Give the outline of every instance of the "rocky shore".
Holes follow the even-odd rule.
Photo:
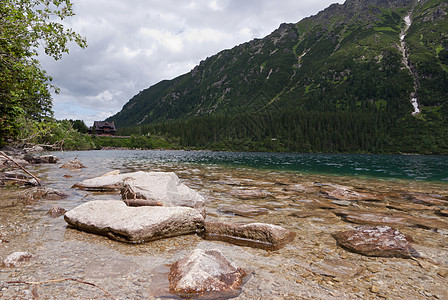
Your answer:
[[[93,283],[117,299],[151,299],[163,297],[235,297],[239,299],[445,299],[448,280],[448,186],[439,183],[377,181],[342,177],[308,176],[290,173],[183,166],[155,166],[151,172],[113,172],[105,176],[89,162],[81,162],[85,168],[65,169],[60,167],[75,160],[71,158],[51,164],[26,165],[49,182],[46,187],[23,187],[11,190],[11,180],[6,179],[0,191],[0,260],[4,263],[0,270],[0,297],[32,299],[61,297],[107,299],[109,295],[78,281]],[[4,158],[0,162],[2,178],[6,178],[5,172],[18,172]],[[56,285],[23,283],[48,281],[60,278],[76,278],[78,282],[61,281]],[[17,154],[13,159],[26,166]],[[27,192],[27,201],[19,200]],[[50,212],[54,210],[56,218],[51,217]]]

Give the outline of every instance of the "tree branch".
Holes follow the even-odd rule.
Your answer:
[[[113,299],[117,299],[114,297],[108,292],[102,288],[92,283],[80,280],[81,279],[71,278],[65,278],[63,279],[57,279],[44,281],[36,282],[16,281],[8,281],[5,283],[10,284],[22,284],[35,285],[39,285],[47,283],[57,283],[67,281],[72,281],[88,285],[98,288],[106,294]]]
[[[32,177],[36,180],[38,186],[42,186],[41,181],[35,176],[18,163],[13,159],[5,154],[1,151],[0,150],[0,155],[4,156],[7,159],[11,161],[20,168],[26,173]]]

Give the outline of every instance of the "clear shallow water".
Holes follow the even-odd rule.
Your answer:
[[[8,285],[2,288],[2,282],[21,280],[36,282],[66,278],[75,278],[93,283],[111,293],[117,299],[159,299],[159,277],[167,281],[166,266],[174,263],[196,249],[218,249],[231,261],[246,270],[251,276],[238,299],[354,299],[399,298],[418,299],[430,294],[445,300],[448,265],[448,220],[437,211],[448,210],[447,157],[370,155],[351,155],[161,151],[113,151],[59,152],[50,153],[60,158],[59,164],[30,166],[30,170],[45,182],[46,186],[67,193],[70,197],[60,200],[20,201],[21,189],[0,188],[0,238],[9,242],[0,243],[0,261],[15,251],[27,251],[35,255],[32,260],[15,269],[0,268],[0,299],[33,299],[29,285]],[[207,199],[207,221],[240,222],[246,223],[257,222],[279,225],[296,232],[296,239],[284,248],[270,252],[260,249],[237,246],[221,242],[203,240],[197,235],[180,236],[139,245],[124,244],[107,238],[69,228],[62,217],[53,219],[47,213],[51,207],[56,206],[69,210],[85,202],[96,200],[121,200],[119,193],[90,192],[72,188],[73,184],[102,174],[116,169],[123,173],[134,171],[174,171],[187,186],[197,191]],[[358,225],[344,220],[333,212],[342,210],[353,213],[364,212],[414,218],[424,225],[419,227],[396,224],[401,231],[414,239],[414,246],[423,258],[423,267],[413,260],[366,257],[346,251],[337,245],[331,234],[337,231],[351,229]],[[40,299],[107,299],[101,290],[71,282],[37,286]],[[353,263],[365,270],[358,277],[334,280],[315,269],[326,259]],[[242,203],[269,210],[267,214],[244,216],[221,211],[221,206],[238,207]],[[60,166],[76,157],[87,167],[80,170],[64,169]]]
[[[77,155],[81,159],[97,160],[98,166],[105,164],[116,169],[127,169],[132,170],[136,168],[149,167],[157,165],[198,164],[234,168],[252,168],[259,169],[289,171],[308,174],[318,174],[340,176],[355,176],[370,177],[378,179],[401,179],[425,181],[448,181],[448,156],[385,155],[345,154],[318,154],[284,153],[213,152],[201,151],[118,151],[113,150],[100,153],[98,151],[57,153],[62,157],[72,157]]]

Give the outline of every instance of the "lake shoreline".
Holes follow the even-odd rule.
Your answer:
[[[165,278],[163,265],[173,263],[196,249],[218,249],[229,259],[251,274],[237,299],[271,298],[292,299],[299,297],[307,299],[411,298],[435,298],[443,299],[448,275],[448,230],[443,228],[448,218],[437,214],[442,207],[448,207],[448,185],[443,182],[404,180],[389,181],[368,179],[357,176],[335,176],[253,168],[213,163],[199,155],[212,153],[199,153],[154,151],[150,159],[145,151],[94,151],[90,152],[53,152],[61,161],[54,165],[30,165],[30,171],[41,177],[47,186],[67,193],[70,197],[60,200],[38,200],[28,203],[19,201],[11,191],[0,189],[3,201],[9,201],[16,206],[0,209],[0,235],[9,243],[1,243],[0,254],[2,260],[14,251],[29,251],[35,257],[14,269],[0,269],[0,296],[26,298],[31,291],[28,286],[4,285],[6,281],[21,278],[31,281],[41,281],[61,278],[77,278],[94,283],[118,298],[146,299],[162,295],[153,287],[158,277]],[[224,242],[206,241],[194,234],[137,245],[124,244],[104,237],[78,231],[68,227],[61,217],[53,219],[46,214],[54,205],[69,210],[85,202],[96,200],[121,200],[117,193],[100,193],[71,189],[72,185],[88,178],[99,176],[113,170],[124,172],[141,171],[175,172],[185,184],[207,198],[207,218],[212,221],[246,222],[260,222],[279,225],[295,232],[297,236],[292,243],[276,252],[232,245]],[[407,217],[395,225],[388,223],[413,239],[412,245],[422,257],[416,259],[370,257],[350,252],[340,247],[332,236],[335,232],[357,228],[361,223],[384,224],[396,216]],[[66,282],[56,285],[38,286],[39,297],[60,297],[82,298],[103,297],[101,291]],[[61,165],[77,157],[87,167],[79,170],[60,169]],[[227,212],[228,208],[238,209],[242,203],[259,209],[262,214],[244,215],[242,211]],[[339,271],[342,266],[354,271],[344,274]],[[255,160],[259,160],[265,156],[257,153]],[[196,157],[194,164],[187,161]],[[372,220],[365,212],[376,217]],[[242,157],[231,156],[236,161]],[[229,160],[225,154],[222,159]]]

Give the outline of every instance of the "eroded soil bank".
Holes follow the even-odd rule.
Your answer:
[[[68,198],[61,200],[20,200],[23,190],[0,188],[0,260],[17,251],[30,252],[34,257],[14,268],[0,267],[0,298],[11,299],[64,299],[112,299],[102,289],[118,299],[152,299],[168,295],[166,291],[167,267],[195,249],[219,249],[225,256],[250,274],[238,299],[447,299],[448,273],[448,184],[417,181],[381,180],[347,177],[308,175],[289,172],[275,172],[250,169],[240,169],[169,163],[157,164],[130,163],[124,168],[115,163],[103,164],[99,155],[98,160],[81,161],[87,168],[79,170],[59,169],[70,158],[64,157],[57,165],[42,165],[30,167],[48,186],[69,194]],[[120,195],[83,191],[71,188],[73,184],[85,179],[101,175],[118,168],[123,172],[140,170],[147,171],[174,171],[185,184],[207,198],[207,219],[211,221],[260,222],[280,225],[297,233],[295,240],[277,252],[233,245],[217,241],[206,241],[195,235],[178,237],[137,245],[125,244],[102,237],[68,228],[62,217],[54,218],[47,214],[51,207],[56,206],[69,210],[84,202],[93,200],[120,199]],[[338,231],[355,228],[359,224],[386,224],[413,238],[413,246],[422,258],[413,259],[369,257],[347,251],[338,246],[332,234]],[[5,283],[13,281],[41,282],[69,278],[92,283],[97,287],[74,281],[63,281],[33,285]]]

